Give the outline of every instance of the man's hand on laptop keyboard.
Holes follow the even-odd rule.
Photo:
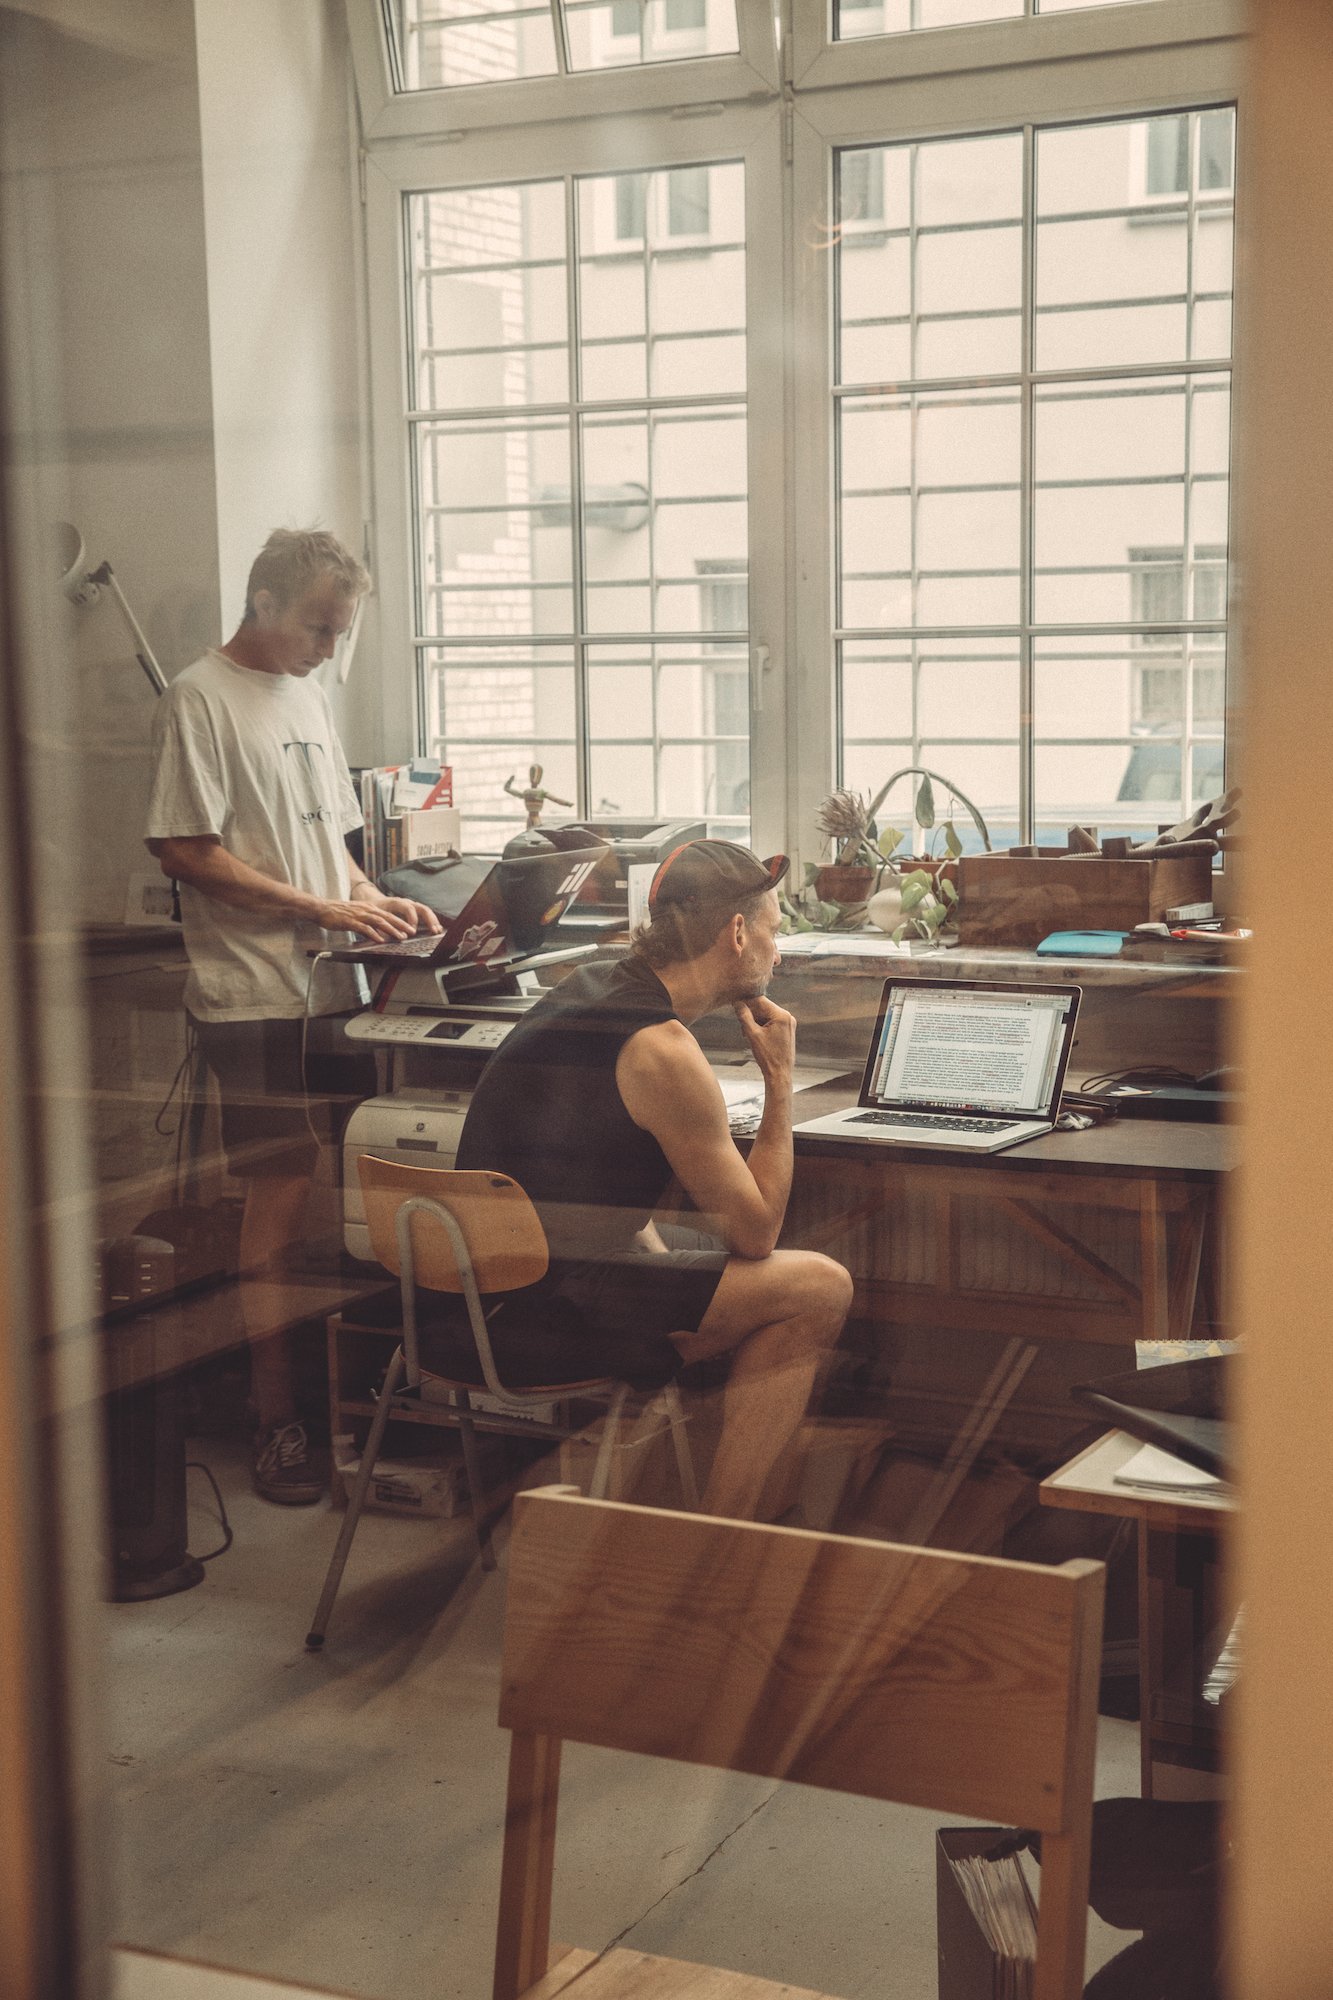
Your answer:
[[[312,912],[312,920],[325,930],[353,934],[369,941],[401,940],[414,936],[420,927],[412,914],[403,914],[403,909],[413,913],[416,907],[399,899],[382,898],[375,902],[356,897],[345,900],[318,901]],[[432,927],[438,932],[440,924],[432,916]]]

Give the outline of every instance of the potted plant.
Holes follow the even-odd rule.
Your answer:
[[[830,928],[839,921],[852,928],[866,916],[898,941],[908,933],[932,940],[951,913],[958,896],[950,865],[964,851],[952,818],[957,804],[965,807],[987,850],[992,846],[981,810],[950,779],[925,767],[909,766],[894,772],[871,800],[844,789],[824,800],[816,819],[821,832],[834,844],[834,861],[819,868],[810,868],[791,916],[804,913],[806,927]],[[876,816],[894,785],[906,776],[919,778],[913,809],[915,822],[927,831],[937,826],[935,784],[942,786],[949,796],[949,807],[941,822],[945,856],[923,856],[912,867],[893,859],[905,835],[895,827],[879,831]],[[895,881],[882,887],[883,875],[892,865]],[[831,920],[824,912],[839,912]]]

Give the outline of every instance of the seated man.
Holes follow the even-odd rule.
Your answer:
[[[649,896],[651,917],[624,958],[579,968],[537,1004],[491,1058],[471,1102],[457,1159],[459,1169],[494,1169],[510,1175],[530,1194],[548,1232],[552,1292],[574,1302],[587,1332],[573,1359],[592,1373],[616,1374],[642,1388],[658,1388],[690,1363],[730,1353],[721,1439],[703,1500],[709,1512],[752,1519],[768,1474],[802,1419],[821,1357],[836,1343],[851,1303],[852,1283],[845,1269],[820,1254],[776,1249],[792,1181],[793,1017],[763,997],[777,963],[778,896],[786,861],[767,864],[730,842],[703,839],[678,848],[658,869]],[[734,1009],[765,1083],[764,1114],[747,1159],[732,1141],[723,1094],[688,1024],[724,1004]],[[674,1174],[724,1249],[669,1250],[661,1246],[652,1217]]]

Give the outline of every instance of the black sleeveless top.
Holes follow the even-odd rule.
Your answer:
[[[472,1096],[457,1156],[458,1170],[496,1169],[513,1177],[525,1189],[543,1219],[553,1259],[596,1260],[624,1252],[658,1206],[672,1172],[658,1141],[630,1118],[616,1085],[616,1064],[625,1042],[642,1028],[676,1018],[669,994],[655,974],[634,957],[577,968],[531,1010],[492,1055]]]

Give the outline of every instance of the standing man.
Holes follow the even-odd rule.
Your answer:
[[[456,1166],[508,1173],[527,1191],[543,1220],[552,1254],[548,1289],[576,1306],[583,1333],[572,1343],[571,1364],[651,1389],[694,1362],[730,1354],[721,1437],[703,1502],[708,1512],[752,1519],[770,1471],[802,1420],[822,1357],[837,1341],[853,1298],[849,1273],[819,1253],[776,1249],[791,1186],[794,1020],[763,996],[778,959],[778,884],[787,870],[784,857],[766,864],[733,842],[703,839],[678,848],[658,869],[649,896],[651,919],[625,958],[578,968],[533,1008],[493,1054],[471,1100]],[[703,1014],[731,1006],[764,1079],[765,1110],[747,1158],[732,1140],[722,1091],[689,1027]],[[669,1248],[652,1218],[674,1174],[721,1245],[713,1250]],[[503,1365],[503,1314],[493,1332]]]
[[[155,713],[154,771],[145,838],[166,875],[178,881],[189,970],[185,1006],[220,1093],[223,1142],[231,1172],[248,1180],[240,1247],[243,1276],[256,1274],[297,1237],[320,1152],[310,1113],[305,1056],[306,1019],[351,1009],[365,999],[359,968],[311,961],[309,951],[349,941],[400,938],[441,926],[424,905],[383,895],[348,855],[345,838],[362,820],[325,692],[311,677],[347,630],[371,579],[358,560],[327,532],[275,530],[251,567],[243,619],[233,637],[186,668],[172,684]],[[253,1472],[256,1490],[271,1501],[306,1505],[322,1496],[296,1406],[291,1348],[285,1334],[263,1340],[253,1292],[242,1298],[252,1345],[252,1401],[257,1428]],[[320,1096],[372,1095],[376,1083],[363,1058],[327,1057]]]

